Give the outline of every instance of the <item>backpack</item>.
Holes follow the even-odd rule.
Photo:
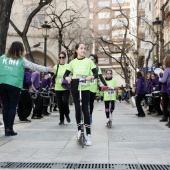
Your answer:
[[[168,73],[167,84],[167,93],[170,97],[170,75]]]

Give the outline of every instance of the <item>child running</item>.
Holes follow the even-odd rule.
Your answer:
[[[107,121],[106,123],[108,123],[109,119],[109,113],[113,114],[112,113],[114,110],[115,108],[116,94],[117,93],[113,90],[116,89],[116,87],[117,83],[115,79],[113,79],[112,74],[112,70],[108,70],[107,69],[106,74],[105,80],[108,86],[107,90],[104,89],[106,88],[103,88],[107,86],[103,86],[102,89],[105,90],[104,92],[104,96],[105,110]],[[114,89],[111,91],[108,89],[110,89]]]

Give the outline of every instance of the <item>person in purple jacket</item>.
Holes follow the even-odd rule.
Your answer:
[[[169,113],[168,111],[169,97],[167,93],[167,83],[165,82],[166,83],[161,83],[161,88],[162,98],[163,106],[162,104],[163,110],[163,116],[161,120],[160,121],[160,122],[164,122],[168,121]],[[163,77],[163,73],[160,73],[159,76],[161,79]]]
[[[168,84],[167,85],[167,93],[169,97],[168,88],[169,90],[169,83],[168,83],[170,79],[170,75],[169,77],[170,73],[170,55],[168,56],[166,56],[163,61],[163,66],[164,64],[165,69],[163,73],[163,77],[161,77],[163,78],[159,77],[159,82],[164,83]],[[167,124],[165,125],[168,126],[170,129],[170,113],[169,116],[169,120]]]
[[[24,75],[23,88],[21,92],[18,106],[17,110],[18,116],[20,120],[20,122],[26,122],[28,123],[32,121],[27,119],[30,115],[32,110],[32,99],[29,92],[29,89],[32,87],[31,74],[29,71],[29,69],[25,69]]]
[[[137,72],[136,88],[136,105],[138,113],[139,114],[135,114],[139,117],[145,117],[145,114],[141,105],[141,101],[144,99],[145,95],[145,81],[144,77],[143,77],[141,72]]]
[[[154,73],[152,73],[151,76],[151,78],[154,76],[152,83],[151,89],[152,88],[151,90],[152,94],[157,91],[160,91],[159,83],[159,79],[158,75],[157,75]],[[159,113],[156,115],[163,115],[163,113],[160,107],[160,96],[156,96],[155,98],[153,95],[153,103],[154,109]]]
[[[46,90],[46,91],[50,89],[51,84],[52,80],[51,79],[51,75],[47,74],[49,73],[44,73],[44,76],[42,80],[42,88]],[[48,111],[48,107],[46,103],[45,105],[43,105],[42,115],[47,116],[51,115],[50,114]],[[47,98],[46,100],[48,100]]]

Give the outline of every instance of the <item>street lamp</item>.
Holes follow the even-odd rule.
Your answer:
[[[49,31],[51,27],[51,25],[49,25],[47,21],[44,21],[44,24],[41,25],[42,29],[42,34],[44,38],[44,66],[46,66],[47,54],[46,55],[47,49],[47,37],[49,37]]]
[[[156,50],[156,54],[158,62],[159,64],[160,62],[159,48],[159,33],[160,35],[162,21],[158,19],[160,18],[158,16],[155,21],[153,22],[154,30],[155,34],[156,32],[156,39],[157,43]]]
[[[138,51],[134,51],[133,56],[134,54],[135,66],[135,83],[137,78],[137,74],[138,60]]]

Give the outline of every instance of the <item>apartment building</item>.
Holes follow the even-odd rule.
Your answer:
[[[124,30],[126,23],[127,25],[127,20],[123,17],[122,13],[129,17],[130,13],[130,0],[118,0],[120,1],[114,0],[89,0],[90,20],[91,26],[94,39],[93,46],[93,52],[98,55],[99,59],[99,65],[103,72],[107,69],[112,69],[114,73],[114,76],[117,80],[119,84],[117,85],[125,85],[123,80],[120,75],[122,72],[120,65],[115,61],[120,59],[121,54],[119,52],[122,47],[125,30]],[[103,43],[103,41],[101,41],[101,37],[104,41],[109,41],[114,43],[116,45],[108,45],[107,43]],[[129,30],[127,36],[127,41],[130,41]],[[109,56],[105,54],[104,55],[104,50],[109,53]]]

